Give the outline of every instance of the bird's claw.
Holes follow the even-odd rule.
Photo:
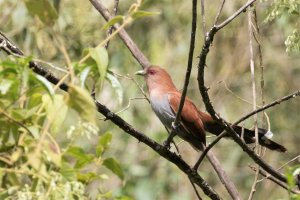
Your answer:
[[[171,125],[174,131],[175,130],[179,127],[179,124],[174,122],[173,121]]]
[[[168,139],[163,142],[163,147],[169,150],[171,147],[170,143],[171,143]]]

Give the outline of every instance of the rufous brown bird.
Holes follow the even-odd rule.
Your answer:
[[[144,76],[146,81],[150,97],[150,101],[152,108],[160,120],[167,128],[171,130],[180,102],[181,94],[179,90],[177,90],[169,74],[163,69],[157,66],[151,66],[139,71],[135,74]],[[205,132],[207,131],[215,135],[219,135],[224,131],[224,127],[220,124],[212,119],[212,117],[207,113],[199,110],[188,97],[186,97],[180,118],[180,126],[174,130],[176,130],[176,134],[196,148],[202,151],[206,143],[206,136]],[[285,152],[287,148],[269,139],[272,134],[271,132],[261,128],[258,129],[259,144],[266,147],[271,150],[275,150],[281,152]],[[244,133],[244,141],[248,144],[255,142],[255,131],[237,126],[233,126],[232,128],[241,136],[243,130]]]

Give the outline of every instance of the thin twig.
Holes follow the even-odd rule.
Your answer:
[[[214,25],[216,25],[219,19],[224,6],[226,0],[222,0],[222,2],[220,6],[217,14],[215,18]]]
[[[70,83],[72,83],[73,84],[75,80],[75,74],[71,59],[68,53],[64,44],[64,42],[56,32],[55,30],[52,30],[54,38],[57,44],[59,49],[63,55],[68,69],[68,73],[70,76]]]
[[[284,182],[288,182],[285,176],[275,170],[252,151],[241,139],[238,135],[233,129],[230,124],[221,118],[215,111],[211,103],[204,81],[204,69],[206,65],[206,58],[215,35],[217,31],[221,28],[225,26],[241,13],[244,9],[251,5],[255,1],[253,0],[244,5],[241,9],[219,26],[214,26],[209,32],[199,57],[198,70],[198,84],[201,95],[204,103],[207,110],[214,120],[224,125],[225,130],[227,131],[236,143],[238,143],[241,148],[258,164],[265,170],[276,178]],[[253,114],[257,113],[257,110],[252,112]],[[298,96],[300,93],[300,91],[298,91]]]
[[[250,113],[239,119],[239,120],[232,124],[232,126],[237,125],[257,113],[262,112],[270,108],[283,102],[292,99],[290,98],[295,98],[296,96],[300,96],[300,90],[294,92],[293,93],[282,98],[276,100]],[[204,158],[206,153],[216,144],[218,143],[220,139],[227,135],[227,133],[228,132],[224,131],[219,135],[218,135],[214,141],[207,146],[198,160],[194,167],[194,169],[197,169]]]
[[[30,176],[37,177],[42,180],[46,183],[48,183],[48,181],[49,177],[47,177],[44,175],[35,173],[31,171],[28,171],[20,169],[3,168],[0,168],[0,172],[1,171],[8,173],[21,174],[26,174]]]
[[[236,200],[240,200],[241,199],[238,191],[236,187],[232,181],[229,178],[226,173],[221,164],[217,158],[214,154],[213,151],[209,151],[208,153],[207,151],[207,157],[209,161],[212,165],[222,183],[225,187],[229,194],[232,198],[232,199]]]
[[[278,171],[282,169],[284,167],[292,162],[293,162],[299,158],[300,158],[300,155],[299,155],[295,157],[290,160],[282,165],[278,168],[277,169]],[[260,182],[261,182],[266,178],[270,177],[269,173],[268,175],[267,173],[266,177],[259,180],[257,181]]]
[[[125,111],[130,108],[131,102],[131,101],[135,100],[139,100],[143,99],[143,100],[147,98],[143,97],[132,97],[134,98],[129,98],[129,100],[127,106],[120,110],[116,112],[115,113],[115,114],[119,114]]]
[[[293,162],[299,158],[300,158],[300,155],[299,155],[295,157],[281,166],[276,170],[280,170],[284,167],[292,162]]]
[[[131,38],[124,29],[121,29],[118,33],[122,40],[128,48],[137,61],[141,64],[142,68],[144,68],[150,66],[150,62],[140,50]],[[106,21],[108,21],[113,18],[112,17],[107,9],[102,3],[100,0],[89,0],[91,3],[98,11],[103,17]],[[116,24],[112,27],[114,27],[114,29],[118,29],[120,25]]]
[[[260,173],[263,177],[264,175],[264,180],[265,178],[270,180],[281,187],[289,191],[290,191],[295,194],[300,194],[300,191],[295,190],[290,188],[285,184],[279,181],[265,172],[263,170],[259,169],[259,175]],[[256,172],[257,170],[257,168],[253,166],[249,165],[250,169],[251,169]],[[258,182],[260,182],[259,180]]]
[[[179,125],[180,118],[182,110],[184,105],[185,99],[187,92],[190,77],[192,68],[194,53],[195,44],[195,40],[197,24],[197,0],[193,0],[192,7],[192,22],[191,33],[190,46],[189,50],[188,61],[184,85],[181,97],[180,102],[174,123],[174,125],[175,127]]]
[[[115,0],[114,5],[113,12],[113,16],[112,14],[113,17],[117,15],[118,10],[119,0]],[[108,36],[112,34],[113,28],[113,26],[111,26],[107,32],[107,34]],[[110,41],[111,40],[108,40],[104,47],[105,47],[107,50],[110,42]]]
[[[298,90],[288,95],[274,101],[273,102],[261,107],[261,108],[255,110],[249,113],[243,117],[238,120],[235,124],[237,124],[247,119],[253,115],[257,113],[261,112],[265,110],[280,104],[285,101],[289,100],[298,96],[300,96],[300,90]]]
[[[202,30],[204,38],[205,41],[205,39],[207,30],[206,27],[205,11],[205,0],[201,0],[201,11],[202,25]]]
[[[252,21],[252,10],[249,10],[248,13],[248,24],[249,44],[250,64],[251,79],[252,85],[253,105],[253,110],[255,110],[257,108],[256,103],[256,92],[255,75],[254,56],[253,47],[252,32],[253,34]],[[259,141],[258,134],[258,124],[257,120],[258,120],[257,114],[253,115],[254,120],[255,136],[255,143],[256,151],[257,155],[260,155]],[[252,200],[253,197],[255,192],[256,192],[256,186],[259,174],[259,165],[256,165],[257,169],[251,189],[248,199],[248,200]]]
[[[217,30],[219,30],[226,26],[228,24],[233,20],[240,14],[248,7],[257,0],[251,0],[249,1],[237,11],[231,16],[224,21],[222,23],[215,26]]]
[[[133,81],[134,83],[138,88],[148,102],[149,104],[150,102],[150,101],[148,97],[147,96],[146,92],[144,91],[142,86],[140,85],[139,84],[132,76],[128,75],[122,75],[115,72],[109,70],[109,72],[110,72],[115,75],[119,77],[127,79]]]
[[[193,182],[199,186],[208,197],[214,200],[222,199],[209,184],[198,174],[196,170],[194,170],[179,156],[177,154],[170,151],[163,146],[151,139],[141,132],[135,129],[129,124],[120,117],[111,111],[104,105],[95,100],[95,103],[98,111],[117,126],[141,142],[142,142],[148,146],[160,155],[177,166],[177,167],[189,177],[190,177]],[[50,72],[44,69],[38,64],[35,62],[29,62],[29,67],[36,73],[43,76],[50,82],[55,85],[61,81]],[[11,52],[18,54],[17,52],[22,52],[11,43],[4,48],[9,48],[8,55]],[[69,87],[66,83],[59,84],[59,88],[67,92]],[[0,43],[2,43],[4,39],[0,37]],[[0,47],[2,49],[5,47]]]
[[[203,151],[196,163],[193,168],[196,170],[200,167],[199,166],[205,157],[208,152],[215,144],[219,142],[220,139],[226,135],[226,132],[224,131],[219,135],[218,135],[214,141],[207,146],[206,147]]]
[[[201,196],[200,195],[198,192],[196,187],[192,180],[189,178],[189,180],[195,192],[198,199],[198,200],[202,200]]]
[[[24,125],[20,122],[12,118],[10,115],[0,108],[0,114],[2,114],[8,119],[19,126],[23,128],[29,133],[33,136],[33,133]]]

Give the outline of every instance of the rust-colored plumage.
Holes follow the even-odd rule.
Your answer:
[[[137,72],[138,75],[142,75],[144,76],[149,90],[150,100],[152,108],[158,117],[165,126],[170,129],[175,119],[180,102],[181,94],[176,88],[169,74],[162,68],[155,66],[151,66],[141,71]],[[180,126],[177,130],[176,134],[191,144],[197,149],[202,150],[204,145],[206,144],[205,135],[205,131],[211,132],[212,134],[219,135],[224,130],[223,126],[215,122],[210,115],[197,109],[197,108],[187,96],[180,116],[181,121]],[[258,128],[259,138],[259,143],[264,146],[272,150],[276,150],[281,152],[285,152],[286,148],[265,137],[271,133],[264,129]],[[254,130],[244,129],[244,139],[246,143],[255,143],[255,135]],[[240,126],[233,126],[234,130],[241,135],[242,129]]]

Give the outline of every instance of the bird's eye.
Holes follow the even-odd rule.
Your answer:
[[[155,74],[155,70],[151,69],[150,68],[149,73],[150,75],[154,75]]]

